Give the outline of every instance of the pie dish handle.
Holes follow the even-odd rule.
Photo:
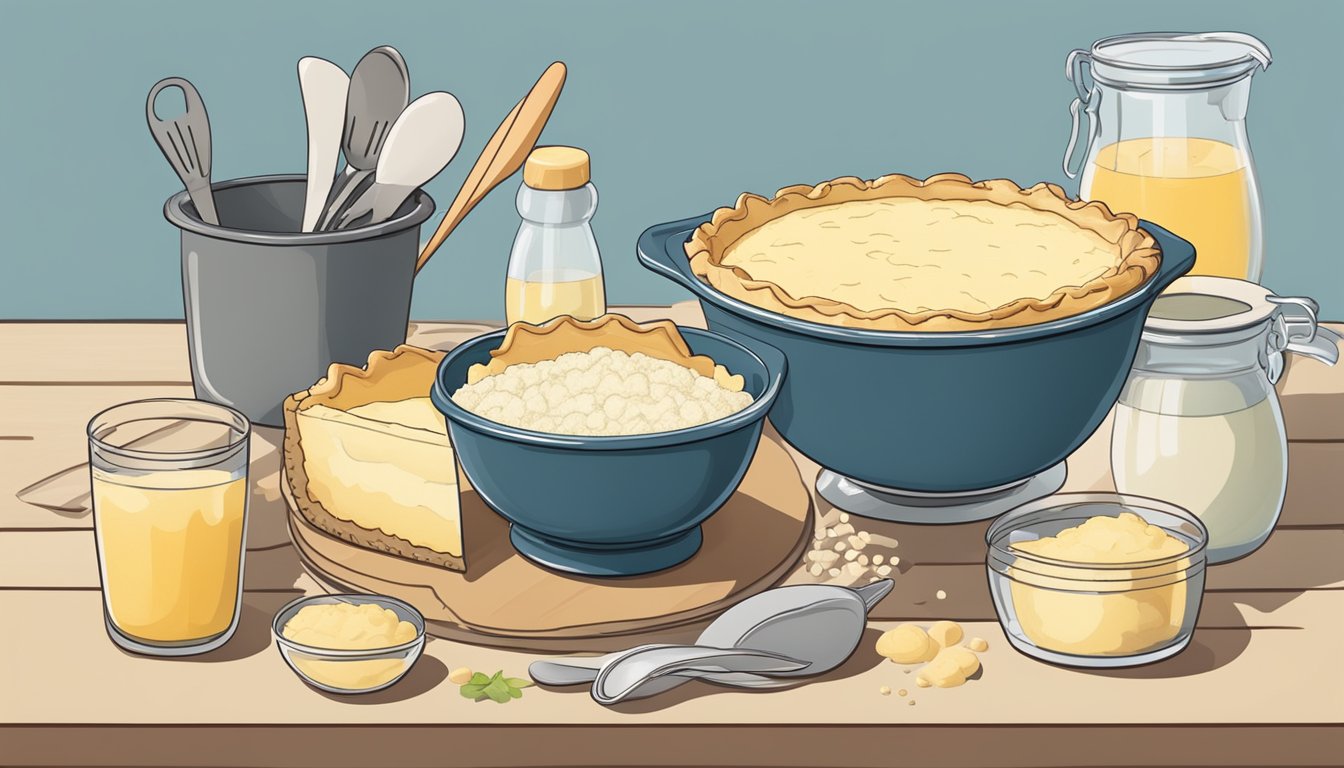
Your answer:
[[[694,229],[709,219],[711,214],[706,214],[652,226],[640,235],[637,242],[637,255],[642,264],[651,270],[697,293],[701,285],[690,272],[690,264],[681,247]]]
[[[1156,276],[1145,287],[1144,292],[1153,297],[1167,288],[1176,280],[1190,271],[1196,263],[1196,250],[1194,245],[1160,226],[1141,219],[1138,226],[1149,233],[1156,239],[1162,255]]]

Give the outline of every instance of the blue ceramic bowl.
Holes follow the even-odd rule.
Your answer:
[[[500,424],[458,407],[450,395],[465,383],[472,364],[487,363],[507,332],[488,333],[456,348],[441,362],[431,394],[432,403],[445,415],[452,445],[470,482],[482,499],[512,524],[510,538],[515,548],[529,559],[555,569],[592,576],[634,575],[665,569],[689,559],[701,545],[700,524],[724,504],[738,486],[754,456],[766,415],[774,404],[785,376],[786,359],[778,350],[758,343],[751,350],[732,340],[708,331],[678,328],[693,353],[708,356],[743,378],[753,401],[747,408],[723,419],[688,429],[643,435],[590,437],[543,433]]]
[[[1079,315],[1036,325],[979,332],[882,332],[814,323],[771,312],[722,294],[693,276],[684,246],[692,231],[709,218],[709,214],[650,227],[638,239],[638,257],[644,266],[692,291],[699,299],[709,327],[753,348],[762,342],[785,353],[790,370],[770,419],[788,443],[826,468],[869,485],[926,493],[953,493],[995,488],[1020,481],[1062,462],[1096,430],[1116,400],[1133,361],[1145,319],[1157,295],[1195,264],[1193,245],[1146,221],[1140,225],[1156,238],[1163,255],[1159,271],[1142,286],[1118,300]]]

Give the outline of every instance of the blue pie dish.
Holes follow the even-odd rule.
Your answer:
[[[1155,238],[1163,256],[1157,273],[1120,299],[1079,314],[1041,324],[973,332],[892,332],[819,324],[772,312],[722,294],[693,275],[684,247],[694,229],[711,218],[707,214],[651,227],[638,238],[638,258],[645,267],[689,290],[699,299],[709,328],[754,348],[768,346],[786,354],[790,370],[770,420],[789,444],[827,469],[870,486],[929,494],[953,494],[994,489],[1020,482],[1062,462],[1097,429],[1117,399],[1135,357],[1144,322],[1157,295],[1195,264],[1195,247],[1161,227],[1142,220],[1139,225]]]
[[[631,576],[666,569],[690,559],[702,544],[700,525],[727,501],[743,478],[755,454],[765,419],[775,402],[786,374],[784,354],[764,343],[750,348],[714,332],[678,327],[693,354],[706,355],[742,377],[753,402],[743,410],[722,419],[688,429],[630,436],[581,436],[544,433],[505,425],[482,417],[455,404],[450,396],[467,381],[469,367],[490,362],[490,352],[499,347],[507,331],[485,334],[457,347],[440,363],[430,397],[445,417],[452,446],[470,483],[485,503],[511,523],[510,540],[518,552],[533,561],[556,570],[590,576]]]

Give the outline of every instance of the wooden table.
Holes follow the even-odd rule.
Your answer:
[[[903,555],[895,591],[855,656],[833,675],[791,690],[752,695],[693,683],[665,696],[606,710],[583,690],[532,690],[506,706],[468,701],[444,678],[457,666],[522,674],[535,655],[433,640],[409,677],[384,693],[346,698],[321,694],[301,684],[272,648],[268,625],[277,607],[316,586],[302,574],[286,534],[277,477],[279,430],[258,429],[253,458],[245,607],[237,635],[218,652],[184,661],[147,659],[119,651],[105,635],[89,514],[61,513],[16,500],[19,488],[86,460],[84,426],[93,413],[112,404],[145,397],[191,395],[183,326],[178,323],[0,323],[0,763],[29,765],[635,765],[1240,765],[1337,764],[1344,760],[1344,514],[1337,485],[1344,467],[1344,370],[1295,360],[1280,386],[1290,433],[1291,487],[1280,528],[1262,550],[1243,561],[1211,569],[1198,630],[1188,650],[1165,662],[1129,670],[1088,673],[1041,664],[1010,649],[996,624],[983,573],[983,524],[946,527],[890,526]],[[899,619],[963,620],[969,635],[989,639],[981,678],[956,689],[916,689],[912,676],[874,656],[871,639]],[[1069,461],[1069,489],[1106,488],[1109,484],[1106,426]],[[442,345],[480,331],[483,326],[416,323],[411,342]],[[694,305],[629,310],[640,320],[665,315],[691,325],[701,321]],[[879,695],[881,685],[910,690],[908,697]],[[809,484],[818,468],[799,456],[800,468]]]

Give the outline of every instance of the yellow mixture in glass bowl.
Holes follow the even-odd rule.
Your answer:
[[[1174,638],[1183,623],[1186,585],[1184,579],[1172,581],[1171,572],[1184,570],[1185,562],[1177,565],[1100,570],[1032,563],[1030,571],[1018,571],[1010,589],[1024,633],[1040,647],[1078,655],[1123,655],[1142,651]],[[1063,530],[1057,536],[1013,544],[1014,549],[1053,560],[1090,565],[1134,564],[1165,559],[1185,553],[1187,545],[1129,511],[1115,517],[1097,516],[1076,527]],[[1091,582],[1092,592],[1077,592],[1081,581]]]
[[[415,649],[377,653],[385,649],[393,649],[411,643],[420,635],[415,625],[400,618],[395,611],[377,604],[336,602],[305,605],[285,623],[281,632],[283,638],[299,646],[287,649],[286,657],[298,672],[312,682],[330,689],[353,692],[374,690],[390,684],[406,672],[419,655]],[[347,655],[352,651],[370,651],[369,656]]]
[[[1008,514],[993,525],[988,533],[991,588],[1004,630],[1018,650],[1055,662],[1085,666],[1112,666],[1150,661],[1175,653],[1188,643],[1202,596],[1207,530],[1188,512],[1162,502],[1110,494],[1062,494]]]

